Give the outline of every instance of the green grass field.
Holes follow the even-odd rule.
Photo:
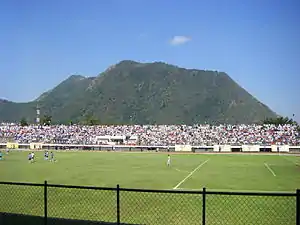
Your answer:
[[[204,154],[172,154],[172,164],[170,168],[166,166],[167,155],[158,153],[89,152],[55,152],[56,162],[52,163],[43,159],[43,152],[36,152],[36,163],[29,163],[27,159],[28,152],[19,152],[4,153],[4,158],[0,163],[0,181],[30,182],[41,183],[46,180],[51,184],[61,184],[109,187],[114,187],[118,184],[123,188],[161,189],[200,190],[205,186],[207,190],[234,191],[246,191],[295,192],[300,186],[300,157],[281,155]],[[129,192],[121,192],[121,221],[136,224],[200,224],[202,215],[202,196],[197,194],[143,193]],[[295,197],[243,196],[207,195],[207,224],[295,224]],[[116,193],[112,191],[70,189],[49,187],[48,191],[49,217],[57,217],[77,219],[101,220],[115,222]],[[43,216],[43,187],[23,187],[7,185],[0,185],[0,212],[22,213]]]

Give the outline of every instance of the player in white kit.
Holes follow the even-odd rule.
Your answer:
[[[34,152],[32,152],[31,155],[31,161],[34,162],[35,156]]]
[[[168,155],[167,164],[168,168],[169,167],[171,163],[171,159],[170,155]]]

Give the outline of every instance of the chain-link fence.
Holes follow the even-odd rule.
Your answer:
[[[44,184],[27,184],[17,183],[19,184],[11,183],[0,183],[0,225],[13,224],[43,224],[44,208]]]
[[[116,200],[117,202],[116,190],[112,188],[94,188],[72,187],[63,187],[54,185],[47,188],[47,214],[48,218],[53,218],[47,223],[53,225],[64,224],[68,224],[65,218],[66,218],[70,221],[70,225],[74,223],[71,221],[80,221],[80,224],[84,224],[87,222],[94,221],[112,223],[112,224],[116,222]]]
[[[247,224],[280,225],[292,225],[296,224],[296,197],[292,194],[260,194],[254,193],[250,194],[240,193],[242,194],[234,193],[219,193],[215,194],[207,194],[206,199],[206,224],[214,224],[223,225],[228,224],[243,225]]]
[[[219,192],[202,191],[146,190],[115,188],[105,188],[74,186],[43,184],[35,184],[0,182],[0,225],[15,224],[48,225],[101,224],[126,224],[130,225],[141,224],[185,224],[189,225],[198,224],[220,224],[224,225],[241,224],[268,224],[300,225],[300,189],[295,193],[253,193]]]
[[[121,222],[124,222],[128,224],[185,224],[194,225],[202,223],[202,194],[176,191],[178,192],[164,191],[144,190],[124,189],[120,191],[120,205],[121,203],[120,212]]]

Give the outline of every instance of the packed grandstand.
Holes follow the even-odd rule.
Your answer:
[[[76,125],[68,126],[64,125],[42,126],[31,125],[23,127],[15,124],[0,124],[0,142],[13,141],[19,143],[24,143],[39,142],[51,144],[105,144],[116,136],[117,143],[122,144],[129,144],[156,146],[165,146],[178,144],[183,145],[212,145],[217,144],[222,145],[226,144],[235,145],[250,145],[254,144],[261,145],[300,145],[300,133],[294,125],[221,125],[216,126],[208,125],[195,125],[191,126],[185,125],[131,125],[109,126],[102,125],[100,126],[86,126]],[[108,137],[106,141],[104,137]]]

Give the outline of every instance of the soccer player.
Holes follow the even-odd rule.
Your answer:
[[[34,159],[35,155],[33,151],[31,154],[31,161],[34,162]]]
[[[51,150],[50,157],[50,161],[53,162],[54,160],[54,154]]]
[[[32,162],[32,154],[30,153],[29,152],[28,157],[29,162]]]
[[[0,150],[0,160],[2,160],[2,152]]]
[[[167,164],[168,168],[169,167],[171,163],[171,159],[170,155],[168,155]]]
[[[46,150],[44,154],[44,159],[47,160],[48,160],[49,154],[48,150],[47,152]]]

